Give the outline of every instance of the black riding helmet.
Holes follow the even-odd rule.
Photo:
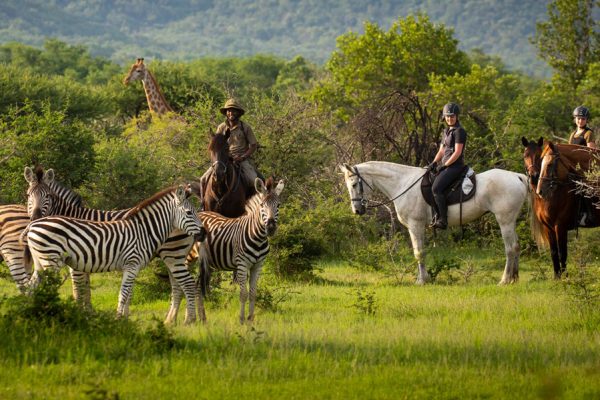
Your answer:
[[[458,116],[460,112],[459,107],[457,104],[453,103],[447,103],[443,108],[443,115],[445,116],[449,116],[454,115]]]
[[[573,117],[579,117],[584,118],[588,120],[590,119],[590,113],[588,108],[584,106],[579,106],[575,108],[573,112]]]

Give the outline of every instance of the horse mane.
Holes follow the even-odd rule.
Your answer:
[[[215,134],[210,141],[208,147],[209,152],[214,153],[212,152],[220,151],[224,148],[230,149],[229,148],[229,147],[226,136],[221,134]]]
[[[136,215],[151,204],[152,204],[171,193],[176,189],[176,186],[171,186],[156,193],[149,198],[144,200],[135,206],[125,215],[123,219],[128,219]]]

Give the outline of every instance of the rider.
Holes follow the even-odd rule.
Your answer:
[[[445,121],[448,126],[444,130],[442,143],[433,161],[428,167],[429,171],[437,168],[437,175],[433,184],[432,189],[436,207],[433,221],[431,227],[442,229],[447,229],[447,210],[446,199],[444,191],[459,177],[464,168],[464,148],[466,144],[467,134],[465,130],[460,124],[458,119],[459,111],[459,106],[454,103],[448,103],[443,108],[443,114]]]
[[[576,127],[576,131],[572,132],[569,138],[569,144],[573,144],[590,147],[591,148],[596,148],[594,134],[591,128],[588,127],[587,124],[590,118],[590,113],[588,108],[584,106],[579,106],[574,109],[573,114],[574,120]]]
[[[233,161],[240,166],[242,176],[247,185],[253,187],[256,177],[261,175],[256,169],[253,163],[252,156],[258,147],[258,143],[252,129],[249,124],[241,121],[241,116],[245,114],[245,110],[236,99],[231,98],[226,101],[224,105],[220,110],[221,114],[226,115],[226,120],[217,127],[216,134],[225,134],[228,127],[230,131],[230,136],[228,140],[230,152]],[[205,172],[201,178],[201,182],[204,184],[210,175],[211,169]]]

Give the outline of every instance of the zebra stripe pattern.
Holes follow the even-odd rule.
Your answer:
[[[81,196],[54,181],[54,174],[51,169],[45,172],[37,170],[34,175],[26,169],[25,174],[26,179],[29,183],[28,200],[31,215],[35,214],[43,216],[57,215],[99,222],[121,220],[131,209],[108,211],[83,207],[74,200]],[[185,295],[187,303],[185,320],[186,324],[196,321],[196,310],[190,299],[195,297],[195,289],[190,289],[195,285],[185,263],[186,258],[194,243],[194,239],[181,230],[173,230],[170,235],[157,252],[157,256],[163,260],[168,268],[171,285],[178,285],[185,288],[184,292],[178,291],[174,301],[180,302]],[[73,295],[75,299],[86,307],[91,307],[90,277],[89,273],[70,269],[73,285]],[[169,324],[176,322],[177,313],[169,313],[164,322]],[[171,310],[175,309],[171,306]]]
[[[25,265],[23,257],[24,247],[20,241],[20,236],[31,220],[25,206],[21,205],[6,205],[0,207],[0,255],[7,265],[11,275],[19,290],[24,293],[30,277],[30,269]]]
[[[245,323],[245,303],[249,299],[248,321],[252,321],[254,317],[257,284],[264,260],[269,252],[268,236],[274,235],[277,225],[280,200],[279,196],[284,187],[284,182],[280,180],[276,188],[271,177],[265,183],[258,177],[255,182],[257,194],[248,201],[245,214],[237,218],[226,218],[214,212],[200,212],[199,216],[207,232],[207,238],[203,244],[196,244],[193,253],[199,254],[201,265],[200,285],[204,285],[203,274],[208,274],[207,267],[216,270],[233,271],[235,279],[240,287],[240,323]],[[199,293],[198,301],[200,318],[206,320],[203,302],[204,287]],[[246,286],[249,277],[249,292]]]
[[[176,191],[171,188],[158,193],[130,210],[122,220],[107,222],[88,221],[66,217],[46,217],[32,222],[24,232],[23,235],[36,267],[30,282],[34,285],[39,284],[40,277],[39,273],[43,268],[59,267],[65,264],[78,271],[90,273],[120,270],[124,271],[117,311],[118,316],[127,316],[134,281],[140,269],[149,262],[173,229],[178,229],[198,239],[203,239],[204,230],[200,221],[186,195],[181,185]],[[194,308],[195,299],[192,295],[188,300]],[[186,289],[194,293],[193,281]]]

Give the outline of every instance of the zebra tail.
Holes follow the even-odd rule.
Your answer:
[[[208,263],[202,256],[200,259],[200,267],[199,265],[200,270],[199,274],[200,288],[203,298],[210,292],[210,268],[208,268]]]

